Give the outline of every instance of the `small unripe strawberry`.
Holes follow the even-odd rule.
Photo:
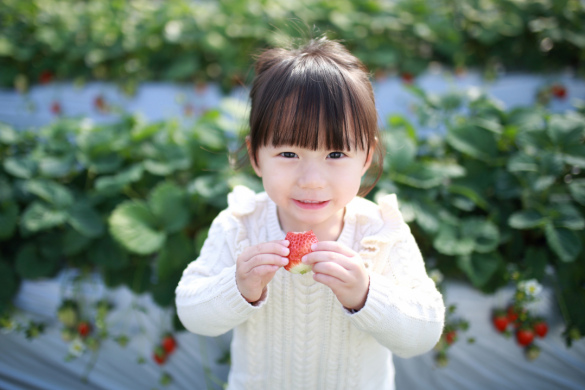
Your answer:
[[[165,363],[167,359],[168,356],[165,350],[160,346],[157,346],[153,352],[153,359],[157,364],[161,365]]]

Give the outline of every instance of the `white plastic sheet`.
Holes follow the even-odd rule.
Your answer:
[[[179,347],[164,366],[160,367],[151,360],[152,347],[163,328],[168,326],[166,312],[157,307],[147,296],[135,296],[126,289],[107,290],[97,281],[88,284],[84,294],[90,298],[106,297],[116,303],[116,308],[108,318],[113,333],[125,330],[131,335],[131,341],[124,349],[112,341],[104,342],[92,370],[87,374],[87,367],[92,355],[87,354],[73,361],[63,361],[69,348],[61,338],[55,313],[63,295],[68,293],[62,289],[65,275],[55,279],[37,282],[25,282],[15,302],[20,309],[49,325],[45,334],[34,340],[26,340],[22,334],[0,334],[0,389],[27,389],[164,389],[158,382],[163,371],[171,375],[173,381],[168,389],[221,389],[228,372],[228,366],[216,363],[229,346],[230,334],[215,338],[204,338],[184,331],[177,335]],[[490,320],[491,308],[505,305],[512,294],[512,290],[503,290],[493,295],[485,295],[462,283],[447,282],[445,296],[448,303],[457,305],[456,313],[469,321],[471,329],[459,335],[460,340],[450,350],[448,367],[439,368],[434,364],[433,352],[411,359],[395,358],[397,390],[434,389],[532,389],[585,389],[585,342],[580,340],[567,349],[561,337],[563,328],[550,290],[544,290],[538,309],[550,319],[550,330],[546,338],[536,340],[543,352],[535,361],[528,361],[513,339],[504,337],[493,330]],[[144,307],[146,312],[138,315],[127,310],[133,305]],[[136,361],[141,355],[146,359],[141,365]],[[476,341],[471,345],[465,341],[472,336]]]

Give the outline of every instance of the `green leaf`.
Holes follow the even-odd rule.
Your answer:
[[[552,223],[548,223],[545,228],[545,232],[546,240],[549,246],[562,261],[566,262],[570,262],[574,261],[582,249],[582,243],[578,234],[574,231],[564,228],[555,227]]]
[[[25,184],[25,188],[31,193],[36,195],[47,202],[59,208],[67,207],[73,205],[74,198],[70,190],[66,187],[56,182],[42,179],[34,179],[29,181]]]
[[[68,221],[72,227],[82,234],[90,238],[94,238],[100,236],[104,230],[104,224],[101,217],[90,204],[84,201],[78,201],[73,206],[68,209]]]
[[[547,250],[543,250],[543,248],[531,246],[526,249],[524,259],[524,263],[526,267],[526,275],[527,279],[532,279],[543,280],[545,274],[546,268],[549,263],[549,258],[550,254]]]
[[[58,259],[55,257],[46,258],[41,256],[37,251],[36,246],[30,243],[22,246],[16,254],[15,267],[17,273],[24,279],[35,279],[43,277],[48,277],[53,275],[57,268],[58,263]]]
[[[166,232],[171,233],[179,231],[189,222],[190,216],[189,209],[186,202],[186,195],[184,191],[174,184],[169,182],[163,182],[155,187],[149,195],[148,203],[153,213],[161,223]]]
[[[37,162],[31,157],[8,157],[4,159],[3,166],[6,172],[16,177],[26,179],[30,179],[36,174],[38,167]]]
[[[407,185],[419,189],[429,189],[440,186],[446,180],[435,172],[437,171],[426,164],[420,163],[415,163],[410,166],[408,171],[400,173],[396,172],[391,169],[390,177],[393,181]]]
[[[538,172],[539,168],[536,158],[520,152],[514,155],[508,160],[507,164],[507,168],[509,172],[519,173],[524,172]]]
[[[93,264],[110,269],[121,269],[127,266],[129,262],[129,256],[117,242],[107,235],[93,242],[90,250],[88,252],[88,258]]]
[[[460,152],[482,161],[489,162],[493,161],[498,153],[497,142],[495,134],[480,127],[465,124],[463,125],[450,127],[447,133],[446,140],[452,147]]]
[[[17,293],[20,281],[11,265],[4,261],[0,261],[0,305],[5,302],[11,302]],[[3,313],[0,309],[0,315]]]
[[[140,201],[127,201],[117,206],[109,218],[110,231],[113,237],[128,250],[134,253],[141,254],[149,254],[160,250],[167,236],[159,228],[157,219],[153,214],[145,203]]]
[[[439,206],[435,203],[424,202],[421,200],[411,201],[411,206],[414,213],[417,224],[425,231],[429,233],[434,233],[438,231],[441,225],[440,218],[438,210]]]
[[[548,210],[549,214],[551,217],[554,225],[558,227],[563,227],[572,230],[581,230],[585,229],[585,220],[582,216],[580,212],[576,207],[569,203],[564,203],[562,204],[557,204],[555,207]]]
[[[390,169],[395,172],[403,172],[409,169],[409,168],[414,162],[416,155],[416,143],[411,139],[404,136],[400,137],[388,137],[386,144],[386,156]]]
[[[19,210],[18,206],[15,202],[9,201],[5,201],[0,203],[0,240],[4,240],[10,238],[15,230],[17,225],[18,219]]]
[[[571,195],[574,200],[583,206],[585,206],[585,179],[573,179],[567,186]]]
[[[59,178],[68,175],[73,169],[75,161],[74,155],[70,154],[61,157],[49,156],[41,158],[39,162],[39,169],[42,175],[48,177],[55,178]]]
[[[2,143],[6,145],[12,145],[18,143],[19,139],[20,139],[19,132],[10,126],[7,125],[3,123],[0,123],[0,143]]]
[[[62,242],[63,254],[69,256],[73,256],[79,254],[88,247],[91,242],[90,238],[80,233],[76,230],[69,226],[67,226],[65,232],[62,236]]]
[[[548,218],[536,210],[522,210],[514,213],[509,217],[508,222],[509,226],[516,229],[530,229],[542,226],[547,222]]]
[[[139,181],[143,177],[144,167],[142,163],[138,163],[132,165],[115,175],[109,176],[103,176],[97,179],[95,183],[96,190],[111,193],[116,193],[122,190],[128,184]]]
[[[472,237],[462,234],[458,227],[448,224],[442,223],[438,234],[433,241],[433,245],[436,250],[443,254],[452,256],[459,255],[468,255],[472,253],[475,247],[475,242]]]
[[[460,228],[461,234],[472,238],[474,242],[474,250],[481,253],[485,253],[493,251],[498,246],[500,238],[499,230],[495,224],[488,220],[478,217],[471,217],[462,221]]]
[[[159,281],[163,281],[168,279],[174,274],[182,270],[192,261],[195,254],[193,244],[184,233],[177,233],[169,236],[162,249],[159,253],[156,262],[156,268]]]
[[[448,187],[448,191],[453,194],[458,194],[463,196],[470,200],[474,204],[483,209],[487,209],[488,205],[487,200],[477,191],[473,188],[469,186],[453,184]]]
[[[457,265],[468,277],[474,286],[481,289],[488,283],[490,279],[503,264],[503,261],[500,255],[496,252],[492,252],[488,253],[474,253],[469,255],[457,257]]]
[[[576,144],[565,147],[563,155],[563,158],[566,163],[580,168],[585,168],[585,145],[581,144]]]
[[[35,232],[52,228],[63,224],[67,219],[67,213],[62,210],[55,209],[43,202],[39,201],[34,201],[26,208],[21,217],[21,225],[27,232]]]

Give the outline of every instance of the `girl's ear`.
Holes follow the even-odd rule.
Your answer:
[[[373,147],[371,147],[367,155],[366,159],[362,172],[362,176],[367,172],[371,165],[373,161],[374,154],[376,150],[378,140],[376,139],[376,145],[373,145]]]
[[[247,148],[249,160],[251,165],[258,177],[262,177],[261,171],[259,166],[257,165],[255,160],[251,152],[251,144],[250,137],[248,136],[247,135],[245,139]]]

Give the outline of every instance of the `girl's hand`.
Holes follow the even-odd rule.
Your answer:
[[[312,266],[314,280],[328,286],[333,292],[344,307],[351,310],[360,310],[365,304],[369,287],[369,277],[361,259],[357,253],[349,248],[337,242],[331,241],[324,241],[316,243],[312,247],[314,251],[303,257],[303,262]]]
[[[260,243],[254,246],[248,247],[238,256],[236,263],[236,280],[237,286],[241,294],[248,302],[253,303],[261,299],[266,286],[274,276],[277,270],[288,263],[288,259],[286,257],[289,253],[288,245],[290,241],[282,240]]]

